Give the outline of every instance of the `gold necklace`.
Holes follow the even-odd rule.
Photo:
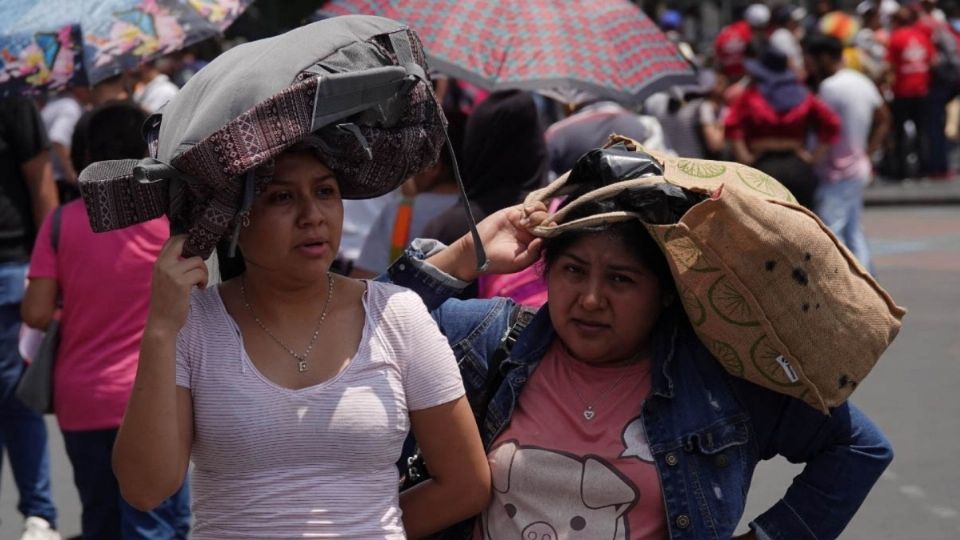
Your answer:
[[[272,332],[268,329],[256,314],[247,299],[245,288],[245,276],[241,275],[240,289],[243,304],[254,319],[258,326],[279,346],[298,361],[298,371],[302,373],[307,370],[307,360],[318,338],[321,326],[325,319],[329,307],[333,297],[334,285],[334,279],[331,273],[327,272],[328,286],[328,292],[326,300],[318,322],[317,323],[310,341],[305,351],[301,354],[299,354],[281,340]]]

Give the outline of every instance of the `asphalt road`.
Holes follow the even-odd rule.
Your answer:
[[[895,540],[954,540],[960,538],[960,466],[957,461],[960,444],[960,207],[925,207],[903,208],[869,208],[864,219],[880,281],[898,303],[910,309],[900,335],[852,399],[878,423],[895,445],[896,458],[843,535],[844,539]],[[60,513],[61,530],[66,537],[79,533],[79,504],[59,432],[51,421],[50,432],[54,494]],[[744,518],[744,523],[778,499],[800,467],[778,459],[764,463],[757,469]],[[16,510],[16,494],[8,467],[4,464],[0,501],[0,540],[18,539],[22,520]]]

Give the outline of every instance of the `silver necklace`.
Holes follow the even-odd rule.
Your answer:
[[[594,406],[602,403],[603,399],[609,396],[612,391],[627,375],[626,372],[619,377],[607,388],[593,399],[593,403],[589,403],[584,399],[574,384],[573,388],[575,393],[583,405],[584,407],[582,414],[586,421],[591,421],[596,415]],[[602,398],[598,403],[597,398]]]
[[[268,329],[256,314],[247,299],[245,288],[245,277],[241,275],[240,290],[243,303],[245,307],[254,319],[257,324],[273,341],[298,361],[298,371],[302,373],[307,370],[307,360],[318,338],[321,326],[324,321],[333,296],[334,286],[334,279],[331,273],[327,272],[328,286],[328,292],[326,300],[318,322],[317,323],[310,341],[305,351],[301,354],[296,352],[282,341],[272,332]]]

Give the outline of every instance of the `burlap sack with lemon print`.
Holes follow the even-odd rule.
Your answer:
[[[867,375],[899,331],[905,310],[897,305],[815,215],[798,204],[786,188],[766,174],[741,164],[674,157],[644,150],[632,139],[612,136],[610,145],[623,142],[629,150],[652,156],[656,174],[599,187],[578,199],[609,198],[634,188],[665,184],[681,188],[693,201],[674,222],[654,224],[647,215],[626,210],[565,223],[564,215],[579,203],[572,202],[531,232],[540,236],[552,236],[564,230],[610,220],[641,219],[667,257],[684,308],[698,336],[728,372],[772,390],[795,397],[824,412],[845,401]],[[564,192],[570,172],[546,188],[530,194],[526,201],[543,200]]]

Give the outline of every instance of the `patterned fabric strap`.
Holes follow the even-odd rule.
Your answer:
[[[91,226],[95,232],[104,232],[151,220],[164,214],[168,206],[168,186],[165,182],[153,183],[139,183],[134,175],[134,168],[139,164],[138,160],[114,160],[94,163],[85,168],[79,176],[79,188],[86,202]]]

